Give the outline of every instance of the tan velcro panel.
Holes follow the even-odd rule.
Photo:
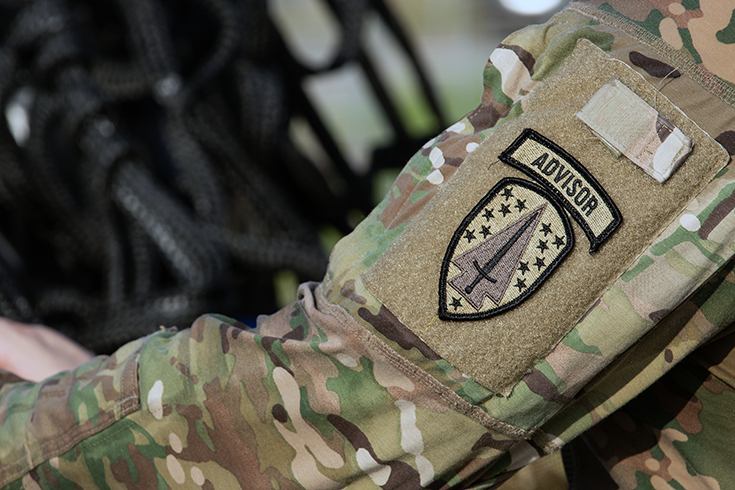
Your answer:
[[[558,72],[535,88],[523,102],[523,115],[500,126],[468,157],[452,179],[363,277],[369,290],[409,328],[448,361],[492,391],[508,395],[514,384],[554,347],[614,281],[633,264],[635,259],[673,218],[730,160],[726,151],[629,66],[612,58],[588,41],[582,40]],[[528,128],[551,141],[579,162],[612,200],[622,216],[622,222],[592,254],[589,239],[577,220],[570,218],[575,245],[555,269],[534,284],[535,291],[515,302],[513,307],[480,319],[441,319],[439,314],[440,290],[444,287],[449,312],[467,303],[457,288],[446,283],[463,270],[447,251],[463,226],[482,223],[474,211],[502,179],[513,178],[549,186],[539,179],[499,160],[499,156]],[[615,77],[680,129],[693,143],[692,153],[664,184],[658,183],[625,157],[616,158],[605,144],[575,115],[611,77]],[[541,258],[545,248],[535,242],[544,236],[526,238],[526,228],[516,233],[510,228],[504,232],[508,245],[485,246],[485,257],[466,261],[466,268],[479,277],[463,287],[474,292],[478,284],[495,280],[495,265],[509,261],[506,255],[513,252],[520,262],[535,245]],[[503,288],[524,290],[522,265],[512,278],[504,278]],[[444,284],[440,284],[446,257],[448,266]],[[498,187],[488,204],[498,202]],[[538,235],[543,220],[534,220]],[[519,214],[519,223],[531,222]],[[500,294],[488,287],[488,296]],[[516,252],[521,242],[527,249]]]

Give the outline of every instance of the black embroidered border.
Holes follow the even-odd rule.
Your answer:
[[[606,193],[604,189],[589,171],[575,158],[557,144],[530,128],[526,128],[516,140],[497,157],[502,161],[521,171],[539,183],[557,197],[584,231],[590,242],[589,254],[596,252],[600,245],[606,241],[622,222],[622,215],[610,196]],[[568,201],[559,190],[537,175],[535,171],[531,169],[526,165],[514,159],[511,155],[528,139],[538,142],[564,158],[578,172],[585,178],[608,206],[614,219],[597,238],[593,233],[586,221],[574,207]]]
[[[557,199],[539,185],[529,181],[512,177],[508,177],[499,181],[478,203],[463,220],[455,232],[450,242],[442,262],[439,284],[439,308],[438,315],[441,320],[453,321],[474,320],[486,319],[512,308],[528,298],[549,276],[574,247],[574,236],[570,221]],[[538,193],[552,205],[561,218],[568,238],[565,247],[533,284],[514,300],[501,307],[485,312],[480,312],[469,314],[456,314],[448,311],[446,307],[446,285],[449,266],[454,251],[464,232],[472,221],[486,205],[493,198],[507,185],[517,185]]]

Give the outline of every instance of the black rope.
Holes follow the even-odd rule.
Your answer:
[[[351,210],[369,213],[372,203],[371,171],[365,176],[357,175],[302,88],[306,78],[350,65],[362,69],[395,137],[394,147],[402,152],[416,151],[395,104],[363,46],[363,29],[368,16],[380,18],[405,52],[437,121],[445,122],[427,78],[400,26],[380,0],[324,0],[339,27],[340,42],[334,55],[321,67],[308,66],[290,52],[269,13],[267,0],[0,0],[0,104],[21,119],[0,128],[0,314],[17,320],[46,322],[97,352],[107,352],[162,325],[186,326],[201,313],[214,311],[238,317],[271,312],[275,307],[273,279],[278,270],[292,270],[301,280],[322,278],[327,261],[317,233],[326,225],[348,233]],[[314,163],[291,138],[289,128],[296,119],[309,126],[328,161]]]

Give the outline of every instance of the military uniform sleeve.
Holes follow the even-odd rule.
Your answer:
[[[4,387],[2,447],[11,449],[2,456],[3,483],[10,488],[109,487],[148,488],[183,485],[193,488],[419,488],[428,486],[442,474],[456,481],[470,478],[489,461],[501,455],[513,442],[504,436],[487,432],[493,422],[484,414],[393,351],[384,342],[363,329],[343,311],[326,304],[317,307],[322,292],[314,285],[302,286],[298,303],[262,321],[255,332],[229,319],[206,315],[181,334],[159,333],[126,347],[110,358],[91,361],[77,370],[37,384],[19,383]],[[470,466],[464,448],[476,445]]]
[[[734,321],[735,178],[728,162],[735,151],[733,73],[729,73],[727,22],[734,7],[712,2],[657,3],[577,1],[544,25],[531,26],[510,36],[492,53],[484,72],[484,92],[479,107],[428,143],[409,161],[382,203],[334,249],[324,282],[301,286],[298,302],[260,322],[254,331],[220,316],[204,316],[183,333],[160,333],[41,384],[9,383],[0,391],[0,479],[11,488],[189,486],[193,488],[490,488],[530,462],[563,447],[598,425],[599,435],[616,422],[667,436],[651,439],[651,456],[616,470],[614,444],[597,451],[621,489],[654,484],[654,459],[685,489],[716,480],[723,473],[711,464],[697,465],[697,480],[685,479],[686,457],[671,453],[686,437],[704,449],[730,449],[710,443],[719,423],[708,407],[701,438],[692,426],[656,425],[620,410],[640,411],[639,394],[656,394],[669,376],[713,408],[728,388],[679,363]],[[666,406],[654,414],[665,419],[678,400],[664,396]]]

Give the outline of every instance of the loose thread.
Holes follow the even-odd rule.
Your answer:
[[[429,330],[429,329],[432,325],[438,318],[438,317],[436,314],[431,321],[422,329],[422,332],[425,332]]]
[[[657,99],[657,94],[663,89],[662,85],[667,78],[674,73],[678,71],[678,67],[674,67],[670,72],[666,74],[666,76],[661,79],[658,85],[657,89],[654,94],[654,108],[657,112],[658,110]],[[672,78],[669,82],[669,83],[674,80]]]

